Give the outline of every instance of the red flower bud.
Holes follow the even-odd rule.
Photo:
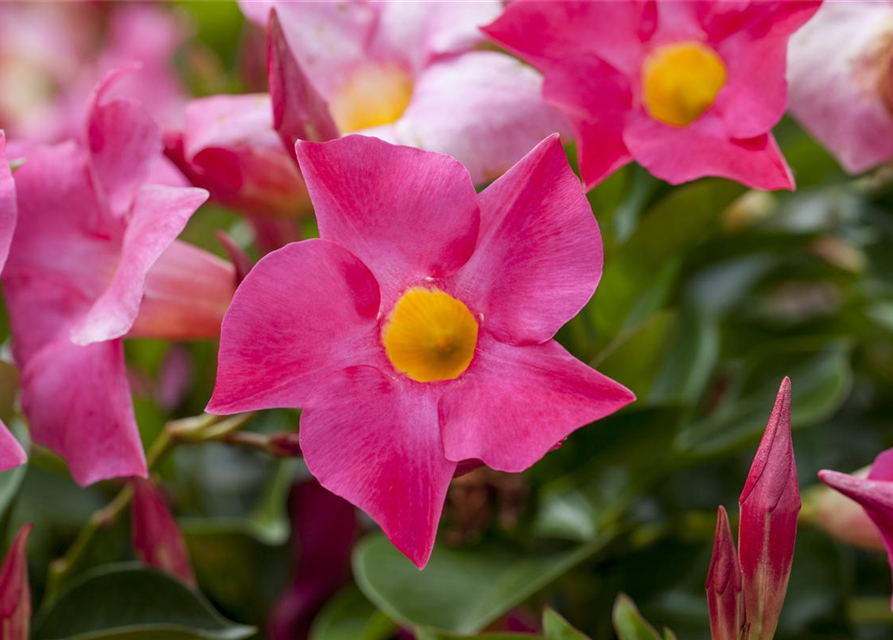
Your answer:
[[[0,572],[0,640],[28,640],[31,614],[31,601],[27,569],[27,558],[26,553],[28,540],[31,530],[31,525],[26,525],[18,533],[9,550]]]
[[[138,557],[146,564],[171,574],[191,585],[195,583],[184,539],[162,495],[150,480],[137,478],[133,480],[134,498],[132,513],[133,545]]]
[[[745,625],[743,586],[743,579],[738,559],[738,554],[731,531],[726,511],[721,505],[718,511],[717,524],[712,557],[705,585],[707,591],[711,628],[712,640],[739,640]]]

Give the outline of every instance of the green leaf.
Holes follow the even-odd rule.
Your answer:
[[[132,564],[106,565],[86,574],[58,597],[38,618],[33,636],[35,640],[146,640],[163,638],[167,640],[239,640],[255,635],[255,628],[235,624],[221,617],[201,595],[167,574]]]
[[[396,624],[375,608],[356,587],[350,586],[332,597],[317,616],[310,631],[310,640],[387,640],[392,637],[397,628]]]
[[[430,627],[454,633],[469,634],[478,632],[601,548],[602,540],[557,552],[516,554],[501,548],[458,549],[440,545],[435,548],[430,561],[424,571],[420,571],[379,533],[365,537],[355,550],[353,560],[354,575],[363,593],[388,616],[406,626]]]
[[[5,540],[12,509],[18,496],[28,468],[28,463],[18,466],[0,473],[0,548]],[[27,451],[28,448],[28,434],[27,429],[21,422],[17,421],[10,424],[11,431]]]
[[[543,628],[546,640],[589,640],[588,636],[585,635],[571,626],[563,617],[551,608],[546,608],[543,615]]]
[[[631,599],[624,594],[620,594],[615,602],[612,616],[615,630],[620,640],[661,640],[660,635],[643,618]]]
[[[494,634],[472,635],[459,635],[432,630],[419,628],[415,632],[416,640],[543,640],[542,638],[528,634],[498,633]]]

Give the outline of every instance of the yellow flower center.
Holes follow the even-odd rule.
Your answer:
[[[358,69],[334,99],[330,101],[331,112],[337,126],[342,133],[348,133],[395,122],[401,117],[410,102],[413,86],[412,79],[406,71],[398,66],[371,66]]]
[[[417,382],[427,382],[455,379],[463,373],[472,361],[478,336],[478,324],[464,303],[437,289],[411,288],[399,299],[383,332],[383,341],[387,355],[395,368]]]
[[[727,79],[727,67],[714,50],[698,42],[685,42],[659,47],[650,54],[643,65],[642,74],[644,106],[651,117],[666,124],[679,127],[685,126],[696,120],[712,105]]]

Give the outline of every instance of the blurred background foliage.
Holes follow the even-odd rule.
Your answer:
[[[788,119],[775,130],[798,183],[797,193],[768,194],[715,179],[672,188],[635,167],[624,168],[588,195],[605,241],[605,271],[593,300],[557,336],[570,351],[634,390],[639,399],[630,409],[576,432],[563,446],[520,477],[479,470],[454,481],[435,550],[428,568],[419,573],[366,519],[351,557],[352,577],[322,607],[309,635],[314,640],[446,639],[462,634],[537,629],[544,606],[552,607],[580,631],[546,611],[549,640],[613,639],[612,610],[619,593],[627,593],[655,628],[668,627],[685,640],[709,638],[704,586],[718,504],[737,514],[736,503],[782,376],[793,379],[794,442],[801,482],[807,497],[788,596],[778,635],[781,640],[834,639],[872,640],[891,637],[890,576],[883,555],[855,551],[828,538],[810,525],[808,495],[820,467],[853,471],[893,444],[893,171],[887,168],[859,179],[847,178],[826,153]],[[181,630],[169,638],[240,638],[251,634],[248,624],[264,630],[269,613],[294,573],[290,526],[301,514],[287,512],[292,484],[309,477],[301,462],[213,443],[177,449],[158,469],[188,543],[203,599],[185,592],[177,582],[120,562],[132,561],[126,517],[95,535],[69,576],[64,597],[41,608],[36,626],[36,638],[82,637],[71,612],[88,610],[111,629],[116,608],[176,605]],[[6,536],[25,521],[35,523],[29,556],[32,585],[39,604],[51,561],[65,553],[86,521],[116,493],[115,482],[79,490],[57,457],[38,449],[27,466],[0,475],[0,521]],[[169,420],[201,413],[213,387],[216,343],[176,344],[143,340],[127,342],[139,425],[148,448]],[[182,52],[181,68],[195,95],[260,90],[247,50],[259,35],[248,31],[235,2],[175,2],[194,24],[196,35]],[[187,240],[222,254],[214,230],[225,229],[247,249],[251,242],[251,228],[232,212],[205,206],[185,234]],[[266,434],[298,429],[298,411],[271,411],[255,417],[249,429]],[[2,366],[2,414],[25,437],[13,410],[16,370]],[[657,637],[620,602],[622,640]],[[131,593],[128,602],[89,594]],[[88,637],[142,638],[112,633]],[[234,622],[222,621],[211,606]]]

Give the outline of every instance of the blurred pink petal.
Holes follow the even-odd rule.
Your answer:
[[[594,370],[575,358],[555,341],[532,346],[518,347],[482,337],[479,341],[475,360],[460,383],[444,391],[440,404],[440,419],[446,458],[456,462],[476,458],[493,469],[509,472],[519,472],[531,466],[575,430],[615,412],[634,401],[634,395],[624,387]]]
[[[359,136],[349,136],[329,143],[299,142],[296,149],[300,166],[313,201],[321,236],[350,250],[370,268],[382,289],[383,304],[388,308],[406,287],[425,278],[444,278],[467,262],[475,247],[480,217],[476,194],[465,168],[450,157],[407,147],[396,147],[376,139]]]
[[[541,70],[545,74],[544,96],[572,119],[580,145],[581,172],[588,187],[594,186],[627,161],[627,154],[661,178],[675,185],[704,176],[727,177],[759,189],[793,189],[789,170],[771,136],[770,129],[780,119],[786,103],[785,54],[788,37],[816,11],[821,2],[700,3],[689,0],[662,3],[565,1],[549,3],[518,0],[495,22],[484,29],[489,36]],[[681,109],[682,116],[673,111],[652,111],[646,74],[650,65],[676,47],[688,47],[715,70],[705,79],[686,68],[662,67],[669,84],[655,82],[658,91],[680,82],[716,83],[715,93],[697,110],[671,92],[659,98],[676,102],[657,105],[664,109]],[[606,139],[604,150],[597,147]]]
[[[718,510],[717,523],[712,558],[705,585],[708,601],[712,640],[740,640],[742,631],[746,624],[744,606],[742,575],[738,559],[738,554],[725,509],[721,505]]]
[[[741,515],[739,527],[739,558],[744,579],[745,609],[752,637],[756,640],[772,640],[786,593],[794,552],[798,515],[801,505],[791,434],[791,387],[789,378],[785,378],[781,385],[771,416],[739,500]]]
[[[25,463],[28,460],[25,452],[19,443],[2,422],[0,422],[0,472],[2,472]]]
[[[4,640],[28,640],[29,636],[32,607],[28,576],[27,547],[32,527],[29,523],[21,528],[12,543],[0,571],[0,636]]]
[[[324,487],[362,508],[382,529],[394,545],[420,568],[425,566],[432,550],[447,489],[457,465],[444,456],[437,416],[437,393],[423,391],[407,393],[402,384],[370,366],[357,366],[333,373],[320,382],[306,404],[301,419],[300,442],[308,468]]]
[[[233,413],[260,408],[304,406],[317,383],[339,370],[365,360],[374,352],[380,299],[377,283],[367,267],[346,249],[328,240],[309,240],[289,245],[268,255],[257,263],[237,291],[223,324],[216,386],[207,410],[212,413]]]
[[[808,506],[804,511],[811,513],[810,522],[833,537],[848,544],[871,550],[884,550],[885,546],[882,536],[873,522],[859,503],[839,492],[827,486],[811,488],[805,501]],[[867,478],[872,467],[868,467],[849,474],[855,478]],[[893,480],[893,474],[887,474],[886,477],[872,477],[876,480]],[[882,455],[877,460],[891,457]]]
[[[134,415],[124,362],[123,344],[119,339],[79,347],[65,338],[47,345],[27,361],[23,370],[22,389],[22,407],[29,420],[32,436],[35,442],[51,449],[67,460],[73,479],[83,487],[108,478],[148,475],[145,460]]]
[[[191,585],[196,585],[183,535],[172,515],[161,491],[148,479],[137,478],[131,482],[134,492],[132,511],[132,522],[133,544],[137,555],[144,564],[168,573]]]
[[[17,219],[17,208],[15,186],[6,150],[6,140],[5,133],[0,129],[0,274],[2,272],[8,257]]]
[[[890,25],[893,20],[893,5],[886,2],[826,2],[813,19],[791,39],[788,53],[789,59],[790,111],[799,122],[832,153],[849,173],[860,173],[893,158],[893,90],[890,73]]]

